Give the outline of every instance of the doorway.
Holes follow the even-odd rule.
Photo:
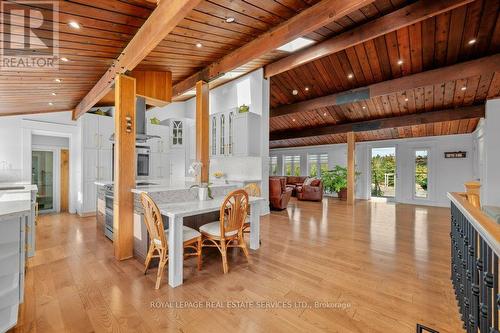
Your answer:
[[[372,148],[371,151],[371,162],[370,166],[371,176],[371,197],[383,198],[393,201],[396,195],[397,178],[396,165],[396,149],[395,145],[390,147]]]
[[[36,184],[38,188],[37,199],[38,207],[41,212],[49,212],[55,210],[54,193],[54,151],[36,150],[32,150],[32,184]]]

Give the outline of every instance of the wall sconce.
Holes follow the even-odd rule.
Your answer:
[[[127,133],[131,133],[132,131],[132,118],[130,116],[126,116],[125,118],[126,122],[126,131]]]

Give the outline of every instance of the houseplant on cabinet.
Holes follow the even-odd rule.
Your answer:
[[[336,192],[340,200],[347,200],[347,168],[337,165],[334,169],[326,171],[327,172],[322,172],[321,178],[323,182],[324,188],[326,192],[331,193]],[[355,175],[356,177],[359,176],[360,172],[356,172]]]

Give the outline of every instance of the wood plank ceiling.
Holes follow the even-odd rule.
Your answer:
[[[493,0],[477,0],[472,3],[377,38],[271,77],[271,108],[364,86],[373,83],[392,79],[497,53],[500,49],[500,29],[499,12],[500,2]],[[328,125],[408,114],[483,103],[486,99],[500,96],[500,72],[492,73],[486,76],[468,77],[455,81],[444,82],[438,85],[417,88],[386,96],[378,97],[362,102],[340,105],[271,118],[270,123],[270,131],[298,131],[303,128],[321,125]],[[377,140],[466,133],[472,132],[476,127],[479,119],[472,119],[406,127],[402,128],[356,133],[358,141]],[[346,135],[324,135],[326,136],[275,141],[271,142],[271,148],[346,142]],[[298,91],[297,95],[292,94],[293,89]]]
[[[150,14],[155,5],[145,0],[103,0],[97,1],[77,0],[59,1],[60,57],[68,58],[69,62],[61,62],[58,72],[10,72],[0,71],[0,115],[61,111],[72,110],[110,66]],[[174,84],[178,82],[303,10],[319,2],[319,0],[209,0],[201,2],[139,65],[137,69],[172,70]],[[402,6],[406,3],[401,0],[376,0],[373,4],[365,7],[306,36],[316,41],[321,41],[337,33]],[[287,53],[280,51],[274,51],[233,71],[235,75],[246,73],[282,57]],[[234,78],[234,74],[211,82],[212,88]],[[73,29],[67,24],[72,21],[79,22],[81,29]],[[191,96],[178,96],[177,100],[184,100]],[[25,5],[29,7],[41,8],[41,5]],[[234,18],[234,22],[225,22],[229,18]],[[37,30],[47,35],[47,31]]]

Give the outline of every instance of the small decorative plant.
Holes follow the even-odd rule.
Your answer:
[[[213,174],[215,178],[219,179],[223,177],[224,175],[224,173],[220,171],[215,171],[217,172],[213,172],[215,173]]]
[[[249,106],[248,106],[244,104],[240,106],[239,109],[239,113],[244,113],[249,112]]]
[[[326,171],[321,173],[321,178],[323,182],[324,189],[329,193],[336,192],[341,200],[346,198],[347,182],[347,176],[348,172],[346,167],[344,167],[337,165],[334,169]],[[360,175],[360,172],[356,172],[355,175],[356,177]]]
[[[160,119],[156,118],[158,117],[154,117],[150,119],[151,124],[156,125],[160,125]]]

